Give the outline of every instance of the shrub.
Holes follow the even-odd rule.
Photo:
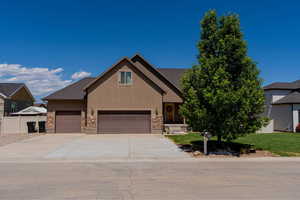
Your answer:
[[[300,124],[299,122],[296,128],[296,132],[300,132]]]

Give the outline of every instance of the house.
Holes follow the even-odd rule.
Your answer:
[[[47,103],[48,112],[47,115],[47,132],[54,133],[74,133],[79,132],[95,134],[100,133],[148,133],[157,134],[162,133],[163,129],[182,131],[186,129],[183,118],[178,114],[179,105],[183,103],[182,95],[179,84],[180,78],[186,69],[174,69],[156,68],[138,54],[130,58],[124,57],[96,78],[85,78],[66,87],[44,98]]]
[[[47,109],[47,105],[43,103],[34,103],[33,107],[34,106],[37,107],[41,107]]]
[[[47,114],[47,109],[43,107],[31,106],[28,107],[18,112],[12,113],[10,114],[13,116],[17,116],[15,115],[22,116],[28,116],[45,115]]]
[[[34,99],[30,91],[25,84],[21,83],[0,83],[0,118],[7,116],[14,112],[17,112],[25,108],[33,105]]]
[[[271,119],[271,123],[274,131],[282,131],[295,132],[297,126],[300,121],[300,116],[299,118],[300,110],[300,80],[292,82],[276,82],[268,85],[264,87],[266,102],[266,109],[264,114]]]
[[[0,132],[1,134],[5,134],[9,133],[17,127],[16,122],[12,121],[11,117],[10,117],[12,113],[18,112],[28,107],[33,105],[34,99],[30,91],[26,86],[25,84],[21,83],[0,83]]]

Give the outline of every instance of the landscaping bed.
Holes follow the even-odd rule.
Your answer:
[[[300,156],[300,133],[261,133],[259,134],[251,134],[237,139],[230,142],[222,142],[221,146],[217,146],[217,137],[212,137],[208,142],[208,151],[210,152],[209,157],[230,157],[234,156],[243,157],[285,156]],[[203,137],[198,133],[190,133],[185,135],[171,135],[165,136],[172,140],[184,151],[189,153],[195,157],[204,157],[203,150]]]

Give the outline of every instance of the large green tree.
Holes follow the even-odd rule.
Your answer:
[[[185,103],[181,106],[180,111],[186,119],[188,124],[196,131],[207,131],[218,137],[219,143],[222,139],[231,140],[242,135],[256,132],[265,123],[265,119],[260,115],[264,109],[264,94],[261,85],[262,81],[259,77],[259,72],[254,61],[247,55],[247,45],[243,38],[243,35],[240,29],[240,24],[239,17],[234,14],[218,17],[216,11],[212,10],[207,12],[201,22],[201,38],[198,44],[199,52],[198,60],[199,64],[193,67],[185,73],[181,81]]]

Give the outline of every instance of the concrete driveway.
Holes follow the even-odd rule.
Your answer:
[[[47,134],[44,135],[28,139],[1,147],[0,148],[0,160],[8,160],[21,159],[25,160],[50,159],[79,160],[84,160],[89,159],[96,160],[101,159],[99,160],[134,159],[179,159],[190,158],[189,155],[179,150],[176,145],[162,135],[126,135],[122,134],[116,135],[97,135],[75,134]]]

